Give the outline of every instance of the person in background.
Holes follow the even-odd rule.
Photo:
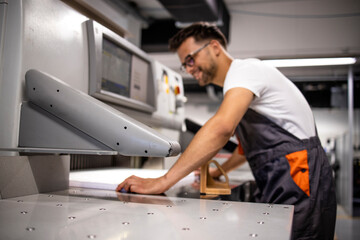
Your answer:
[[[313,115],[310,107],[301,93],[294,84],[275,68],[257,59],[233,59],[226,50],[227,44],[224,36],[216,26],[203,22],[199,22],[191,25],[179,31],[170,41],[170,49],[176,51],[182,64],[181,68],[189,73],[198,81],[199,85],[204,86],[211,83],[223,88],[223,100],[217,112],[204,125],[197,133],[172,168],[162,177],[150,179],[145,179],[134,176],[128,178],[118,185],[117,191],[123,190],[145,194],[156,194],[163,193],[181,179],[213,158],[216,154],[235,133],[240,140],[239,146],[243,151],[250,166],[257,185],[256,200],[263,203],[284,204],[294,205],[294,215],[292,229],[292,239],[333,239],[336,219],[336,199],[332,171],[325,153],[318,138]],[[239,163],[241,154],[233,157]]]

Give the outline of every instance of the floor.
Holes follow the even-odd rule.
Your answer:
[[[335,232],[335,239],[338,240],[359,240],[360,238],[360,217],[352,217],[347,214],[341,206],[338,206],[337,214],[337,218]]]

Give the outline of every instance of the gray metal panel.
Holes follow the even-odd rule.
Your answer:
[[[25,78],[26,82],[26,90],[30,101],[82,131],[122,154],[132,156],[156,156],[160,157],[176,155],[180,153],[180,146],[178,142],[169,140],[154,130],[143,124],[118,111],[102,102],[82,92],[72,88],[63,82],[51,76],[36,70],[29,70],[26,74]]]
[[[75,149],[54,148],[34,147],[18,147],[14,148],[0,148],[0,153],[1,151],[5,152],[26,153],[35,154],[33,153],[42,154],[79,154],[100,155],[116,155],[119,153],[116,151],[101,150]]]
[[[62,120],[30,102],[23,102],[21,109],[21,114],[19,138],[19,147],[47,148],[62,149],[92,150],[113,151],[112,149],[86,134],[67,123]]]
[[[70,155],[47,155],[45,156],[28,156],[28,160],[30,164],[31,168],[39,193],[44,193],[63,190],[68,189],[69,185],[70,160]]]
[[[224,239],[228,240],[235,239],[267,239],[286,240],[290,239],[293,214],[293,206],[235,202],[197,199],[172,198],[157,196],[136,195],[115,193],[114,191],[106,191],[79,189],[70,189],[70,197],[65,193],[47,195],[43,194],[3,200],[0,201],[0,239],[25,239],[29,240],[54,239],[157,239],[192,239],[196,240],[203,239],[215,240]]]
[[[350,65],[348,71],[348,106],[348,125],[349,131],[348,150],[348,156],[347,160],[348,164],[347,170],[349,179],[351,179],[348,183],[348,188],[349,200],[345,206],[347,210],[349,210],[350,214],[354,216],[355,214],[353,210],[354,210],[354,198],[353,200],[354,194],[354,184],[355,186],[353,178],[355,165],[354,167],[354,109],[354,77],[353,66]]]
[[[24,156],[0,157],[0,191],[2,198],[10,198],[19,196],[63,190],[67,189],[69,185],[69,180],[70,158],[68,155],[63,155],[59,156],[55,155],[46,155],[42,156]]]
[[[0,66],[2,66],[2,60],[4,43],[5,35],[6,18],[7,12],[7,1],[1,0],[0,3]],[[1,75],[1,67],[0,69],[0,77]]]
[[[4,35],[1,40],[3,45],[2,59],[0,61],[0,131],[0,147],[16,147],[17,145],[19,114],[19,105],[21,101],[19,97],[20,96],[22,84],[20,80],[21,76],[23,36],[23,13],[22,0],[12,0],[7,2],[7,4],[0,4],[6,8],[6,14],[0,18],[6,22],[1,24],[4,32]],[[9,155],[9,153],[4,152],[0,152],[0,155]]]
[[[31,167],[27,158],[28,157],[17,157],[13,156],[5,157],[0,156],[0,191],[3,198],[9,198],[26,195],[33,194],[37,194],[38,191],[34,177],[33,178]]]

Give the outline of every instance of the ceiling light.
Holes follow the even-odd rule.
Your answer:
[[[323,66],[344,65],[351,65],[355,63],[356,62],[356,58],[352,57],[343,57],[339,58],[317,58],[297,59],[287,59],[267,60],[262,60],[276,67],[295,67],[316,66]]]

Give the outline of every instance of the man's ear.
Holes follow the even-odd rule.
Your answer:
[[[214,39],[210,41],[210,44],[216,56],[219,56],[222,50],[222,48],[221,44],[216,40]]]

